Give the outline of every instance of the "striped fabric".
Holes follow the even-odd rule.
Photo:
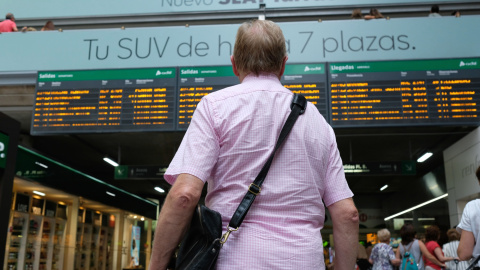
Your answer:
[[[324,269],[322,240],[320,232],[325,219],[325,207],[353,195],[346,181],[333,130],[312,104],[308,103],[306,113],[300,116],[284,145],[277,153],[261,191],[239,230],[232,233],[220,254],[217,266],[218,270],[253,269]],[[258,77],[247,76],[241,84],[206,95],[198,105],[189,128],[178,150],[165,175],[167,181],[172,184],[180,173],[188,173],[208,182],[207,206],[221,213],[225,232],[230,219],[247,190],[248,186],[254,179],[272,151],[280,131],[290,111],[289,107],[293,96],[292,92],[283,87],[275,75],[263,74]]]
[[[458,257],[457,252],[459,242],[460,241],[456,240],[443,245],[443,250],[445,257]],[[458,264],[458,268],[454,261],[450,261],[445,263],[446,267],[446,270],[463,270],[467,269],[469,265],[469,261],[460,261]]]

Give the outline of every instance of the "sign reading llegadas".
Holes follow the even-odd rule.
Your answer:
[[[52,31],[4,34],[0,39],[0,59],[10,65],[0,65],[0,72],[51,70],[67,70],[166,67],[175,66],[212,66],[231,65],[230,60],[234,45],[235,35],[239,25],[206,25],[185,27],[157,27],[145,28],[73,30],[60,32]],[[475,57],[480,55],[480,35],[475,35],[480,21],[480,16],[463,16],[459,18],[452,17],[432,18],[413,18],[365,21],[360,20],[313,22],[297,22],[279,23],[285,36],[290,63],[304,63],[350,61],[401,60]],[[428,29],[427,35],[424,29]]]
[[[12,12],[19,18],[37,18],[80,17],[144,14],[162,14],[176,12],[182,13],[195,12],[229,11],[248,10],[252,10],[259,9],[260,4],[264,4],[266,9],[291,8],[326,7],[357,7],[373,5],[377,6],[394,5],[406,5],[420,2],[415,0],[306,0],[143,0],[139,1],[119,0],[91,0],[75,1],[53,0],[46,1],[26,0],[2,0],[0,3],[0,10]],[[450,0],[422,0],[423,3],[441,4],[443,2],[453,2]],[[477,2],[473,0],[464,0],[456,2],[465,3]]]

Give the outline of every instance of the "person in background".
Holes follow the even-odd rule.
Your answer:
[[[445,267],[446,266],[435,258],[427,249],[425,245],[422,241],[415,239],[416,233],[413,224],[404,224],[400,230],[400,235],[402,240],[399,246],[396,250],[396,258],[402,260],[405,253],[407,251],[413,256],[418,266],[418,269],[421,270],[425,269],[423,257],[424,256],[437,265],[441,267]],[[405,268],[404,267],[403,263],[400,268],[401,269]]]
[[[446,257],[447,256],[454,257],[458,257],[457,252],[457,251],[459,244],[460,235],[457,231],[456,229],[449,229],[447,232],[448,241],[450,241],[448,243],[444,244],[442,249]],[[446,269],[449,270],[464,270],[468,268],[469,264],[467,261],[459,261],[454,260],[446,263]]]
[[[372,266],[368,260],[366,249],[363,244],[359,242],[358,244],[357,259],[357,264],[360,270],[367,270],[371,268]]]
[[[0,22],[0,33],[7,32],[18,32],[18,30],[15,22],[15,18],[13,14],[12,13],[8,13],[6,14],[6,18],[4,21]],[[27,27],[23,27],[21,32],[25,32],[27,29]]]
[[[459,10],[454,10],[451,14],[452,16],[459,17],[461,16],[461,14]]]
[[[351,19],[363,19],[363,15],[361,9],[358,8],[353,10],[351,15]]]
[[[282,85],[281,80],[288,59],[285,38],[280,27],[270,20],[254,20],[242,24],[237,31],[233,54],[230,58],[234,74],[239,78],[240,84],[217,91],[203,97],[197,106],[191,122],[178,150],[164,175],[167,182],[173,185],[166,198],[159,216],[154,240],[150,270],[164,269],[187,228],[201,196],[204,185],[208,180],[208,190],[205,200],[205,205],[221,214],[224,232],[239,203],[270,155],[284,123],[291,111],[290,107],[294,94]],[[330,214],[333,225],[333,239],[335,250],[334,269],[354,269],[356,257],[359,228],[359,215],[352,198],[353,194],[348,186],[333,130],[312,103],[308,102],[305,112],[299,117],[284,143],[278,151],[259,194],[238,231],[232,233],[220,251],[216,266],[216,270],[237,269],[324,269],[321,230],[324,224],[326,206]]]
[[[433,5],[431,8],[431,10],[429,16],[430,17],[441,17],[441,15],[439,13],[439,6],[437,5]]]
[[[394,270],[394,266],[399,266],[401,262],[400,259],[395,258],[395,254],[392,248],[389,244],[391,235],[388,229],[380,229],[377,233],[379,243],[374,246],[371,254],[369,260],[370,263],[373,264],[372,270]]]
[[[436,257],[436,259],[443,263],[451,261],[457,257],[445,257],[441,248],[437,241],[440,237],[440,231],[439,227],[435,225],[432,225],[426,228],[425,235],[426,243],[425,245],[428,251]],[[431,270],[435,269],[437,270],[441,270],[442,267],[436,264],[432,261],[427,258],[427,256],[423,256],[425,263],[425,270]]]
[[[50,21],[47,21],[45,25],[41,28],[41,31],[50,31],[55,30],[55,27],[53,22],[49,20]]]
[[[458,256],[460,260],[470,260],[473,256],[473,258],[477,258],[480,254],[480,199],[476,199],[467,203],[463,212],[462,217],[460,223],[457,227],[457,231],[461,234],[459,245],[457,251]],[[476,171],[476,176],[480,185],[480,165]],[[480,268],[480,261],[474,266]]]
[[[371,253],[373,248],[373,246],[372,242],[367,242],[366,244],[366,248],[367,258],[370,258]]]
[[[374,8],[370,9],[370,10],[369,14],[364,16],[364,19],[368,20],[373,19],[381,19],[385,17],[375,8]]]

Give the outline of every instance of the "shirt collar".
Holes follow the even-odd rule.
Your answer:
[[[242,83],[258,80],[270,80],[279,82],[278,76],[272,73],[262,72],[257,76],[251,73],[247,75],[244,79]]]

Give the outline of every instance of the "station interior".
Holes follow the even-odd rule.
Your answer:
[[[39,70],[33,65],[22,70],[0,70],[0,114],[19,123],[17,160],[13,163],[14,181],[11,190],[2,190],[2,206],[8,205],[7,215],[3,209],[0,223],[9,233],[1,238],[6,240],[2,269],[127,269],[131,263],[128,251],[132,250],[132,239],[136,237],[141,246],[139,259],[134,265],[144,268],[148,266],[157,215],[170,187],[162,176],[176,152],[185,134],[184,130],[130,132],[86,132],[31,135]],[[396,240],[399,236],[399,228],[405,223],[413,223],[420,236],[429,225],[437,225],[444,232],[457,225],[464,205],[468,201],[480,197],[478,186],[468,194],[452,198],[454,191],[449,183],[444,152],[472,133],[480,143],[479,118],[478,114],[473,122],[450,122],[446,124],[365,125],[334,127],[338,148],[346,169],[346,177],[360,215],[360,240],[364,242],[376,242],[375,235],[379,229],[388,228]],[[428,17],[433,2],[387,1],[377,5],[367,3],[361,6],[348,5],[322,6],[321,1],[316,7],[294,6],[279,8],[269,8],[269,1],[261,1],[258,9],[156,13],[88,16],[88,14],[66,17],[43,17],[21,18],[22,11],[14,11],[18,28],[26,26],[40,29],[47,20],[53,20],[58,34],[79,31],[112,31],[148,28],[161,34],[162,28],[235,25],[256,18],[265,18],[279,23],[314,22],[319,24],[349,21],[353,9],[360,8],[365,15],[372,8],[378,8],[385,17],[384,22]],[[58,239],[52,232],[48,253],[43,254],[43,248],[28,248],[29,240],[20,240],[14,245],[16,222],[30,221],[30,226],[19,225],[23,233],[32,228],[32,221],[42,226],[44,234],[34,233],[38,242],[45,235],[46,228],[53,227],[62,231]],[[480,17],[480,3],[473,1],[439,1],[442,18],[431,18],[436,20],[451,19],[453,11],[460,10],[462,15],[457,20]],[[119,164],[139,169],[146,168],[159,170],[156,176],[142,176],[119,179],[114,167],[103,160],[107,156]],[[34,159],[41,163],[48,162],[59,168],[56,175],[47,171],[46,177],[28,176],[21,164]],[[91,191],[97,184],[126,195],[122,199],[96,194]],[[327,215],[325,226],[321,232],[325,241],[332,241],[332,227]],[[83,252],[80,235],[91,238],[92,251]],[[33,33],[0,33],[0,39],[17,42],[23,40],[9,37]],[[477,75],[475,94],[478,112],[480,101],[480,76]],[[77,179],[70,187],[67,178],[63,184],[58,180],[63,174]],[[28,210],[23,212],[16,209],[20,200],[27,200]],[[356,170],[363,166],[374,166],[378,171],[369,173]],[[47,216],[48,203],[54,203],[56,216]],[[479,59],[480,50],[477,42],[475,51],[466,58]],[[434,154],[424,162],[416,161],[427,152]],[[478,154],[472,154],[474,165],[480,165]],[[161,63],[160,67],[176,67],[176,63]],[[369,61],[367,56],[350,61]],[[361,20],[362,26],[368,27],[369,21]],[[10,12],[0,4],[0,12]],[[405,171],[405,166],[413,166],[413,170]],[[130,68],[121,65],[110,69]],[[32,192],[39,191],[44,195],[40,197]],[[469,31],[474,31],[477,27],[472,25]],[[443,33],[446,40],[451,33]],[[15,52],[20,59],[23,53]],[[441,54],[436,59],[446,59]],[[0,168],[0,175],[7,171]]]

